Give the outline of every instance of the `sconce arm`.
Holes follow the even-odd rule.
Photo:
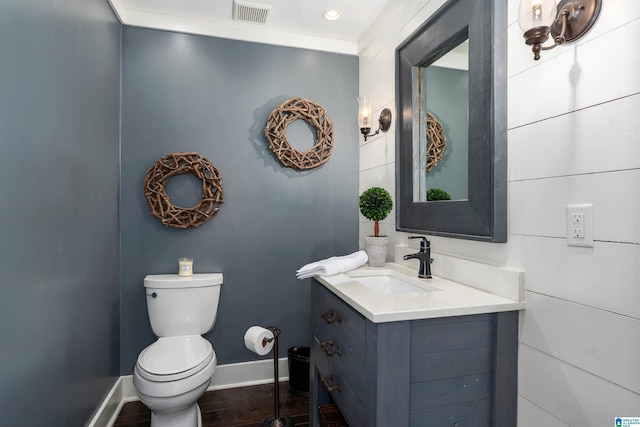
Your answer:
[[[565,35],[567,26],[568,17],[570,12],[565,6],[559,13],[561,24],[561,33],[554,37],[554,44],[550,46],[541,46],[541,50],[550,50],[562,44],[566,41]]]
[[[366,142],[368,137],[372,137],[380,133],[380,129],[379,127],[374,134],[368,133],[370,132],[370,128],[361,128],[361,132],[364,136],[364,141]]]

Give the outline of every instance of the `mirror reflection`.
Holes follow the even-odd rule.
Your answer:
[[[413,201],[418,202],[468,199],[469,123],[469,58],[468,39],[462,41],[434,62],[425,66],[420,65],[412,67],[412,88],[413,110],[419,120],[413,120]]]

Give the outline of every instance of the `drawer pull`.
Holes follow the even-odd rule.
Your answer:
[[[333,381],[333,377],[331,373],[328,377],[322,376],[320,376],[320,380],[327,392],[331,393],[335,391],[341,392],[341,388],[340,385],[336,385],[332,386],[329,383],[329,381]]]
[[[321,318],[325,320],[326,323],[330,324],[336,322],[341,323],[341,319],[339,315],[336,315],[330,308],[330,310],[323,312],[320,314]]]
[[[340,348],[338,347],[334,349],[329,348],[334,346],[334,344],[332,340],[330,340],[319,344],[321,345],[320,346],[324,351],[326,355],[330,357],[336,354],[341,357],[342,352]]]

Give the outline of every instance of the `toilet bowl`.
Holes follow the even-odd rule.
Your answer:
[[[211,381],[217,365],[216,355],[210,342],[200,335],[210,330],[215,322],[222,274],[200,274],[186,280],[173,275],[149,276],[145,277],[145,285],[150,319],[154,333],[159,337],[157,341],[145,348],[138,357],[133,374],[133,384],[140,399],[151,411],[151,427],[198,427],[202,425],[200,410],[196,402],[205,392]]]
[[[175,353],[171,351],[165,353],[160,362],[154,353],[161,353],[153,348],[158,342],[147,347],[139,357],[134,371],[133,382],[141,401],[152,411],[152,427],[201,426],[201,415],[196,401],[203,395],[210,383],[217,364],[216,355],[208,341],[199,336],[193,336],[208,344],[208,351],[203,360],[190,358],[191,354],[187,353],[180,355],[183,360],[188,359],[192,363],[181,365],[175,363]],[[144,362],[149,362],[151,358],[153,367]],[[167,339],[162,337],[159,341]]]

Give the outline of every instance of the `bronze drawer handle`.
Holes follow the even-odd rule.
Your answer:
[[[335,354],[336,354],[341,357],[342,352],[340,348],[338,347],[333,350],[329,348],[335,345],[334,344],[332,340],[330,340],[319,344],[321,345],[320,346],[324,351],[326,355],[330,357]]]
[[[326,323],[330,324],[336,322],[341,323],[341,319],[340,316],[335,314],[331,308],[330,310],[323,312],[320,314],[321,318],[325,320]]]
[[[320,380],[327,392],[331,393],[335,391],[341,392],[341,388],[340,385],[335,385],[333,386],[329,385],[329,381],[333,381],[333,377],[331,373],[328,377],[324,376],[320,376]]]

